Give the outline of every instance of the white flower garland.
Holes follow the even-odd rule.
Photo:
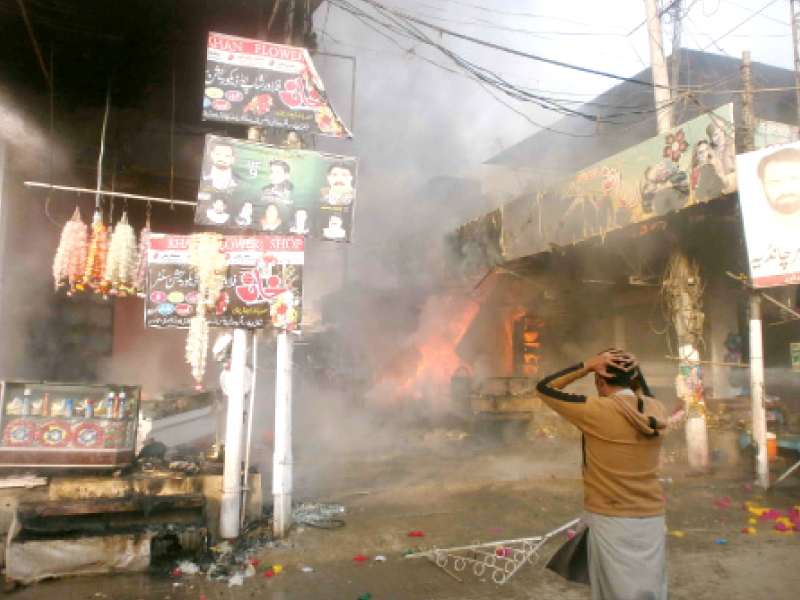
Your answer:
[[[209,331],[206,312],[215,310],[216,303],[224,286],[227,273],[227,260],[222,250],[223,235],[213,233],[192,234],[189,243],[189,262],[195,273],[198,281],[197,314],[191,319],[186,346],[186,360],[192,367],[192,374],[197,382],[201,383],[205,370]]]
[[[110,286],[110,293],[125,295],[133,292],[134,267],[136,267],[137,251],[136,235],[132,226],[128,223],[127,214],[123,213],[110,238],[108,254],[105,266],[104,278],[107,286]]]
[[[148,264],[148,256],[150,236],[149,222],[140,232],[138,252],[137,260],[133,278],[133,286],[138,294],[144,298],[145,293]]]

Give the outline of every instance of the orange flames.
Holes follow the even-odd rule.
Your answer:
[[[464,365],[454,351],[478,312],[481,305],[463,295],[444,294],[430,297],[424,306],[417,331],[404,341],[389,367],[392,373],[377,384],[366,396],[380,404],[393,403],[398,400],[427,398],[432,401],[444,403],[448,400],[450,379],[458,368]]]

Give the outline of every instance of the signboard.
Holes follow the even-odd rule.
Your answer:
[[[727,104],[712,112],[682,124],[667,132],[589,166],[550,188],[525,195],[501,207],[499,219],[494,212],[483,216],[484,230],[490,230],[502,222],[500,245],[503,260],[511,260],[549,250],[551,244],[568,245],[636,223],[649,221],[696,203],[706,202],[737,190],[736,161],[732,104]],[[481,226],[472,221],[452,235],[451,243],[457,243],[460,238],[467,238]],[[470,260],[470,253],[462,251],[460,258]]]
[[[779,286],[800,283],[800,142],[739,155],[737,159],[739,174],[739,195],[752,284],[756,288]]]
[[[327,99],[322,82],[306,49],[275,44],[216,33],[209,33],[203,104],[203,119],[207,120],[292,130],[308,133],[339,137],[352,137]]]
[[[304,239],[299,236],[237,237],[224,238],[223,247],[229,266],[224,287],[217,305],[215,315],[208,315],[209,327],[219,327],[255,329],[270,325],[289,330],[298,330],[301,322],[302,304],[302,273],[304,258]],[[198,284],[189,260],[190,236],[178,236],[154,234],[149,239],[147,294],[145,304],[145,325],[154,328],[188,328],[190,319],[197,313]]]
[[[800,141],[800,134],[796,125],[791,125],[767,120],[757,119],[754,135],[755,149],[761,149]]]
[[[324,240],[347,242],[351,240],[356,197],[357,158],[325,154],[313,151],[284,149],[258,143],[207,135],[194,223],[227,229],[254,230],[275,234],[311,235]]]
[[[800,343],[790,343],[790,350],[792,370],[795,371],[800,371]]]

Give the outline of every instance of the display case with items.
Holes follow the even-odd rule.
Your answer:
[[[7,381],[0,383],[2,389],[0,405],[0,467],[85,468],[113,468],[131,463],[134,458],[141,388],[134,386],[70,384],[63,383]]]

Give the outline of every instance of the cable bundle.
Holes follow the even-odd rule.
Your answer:
[[[126,296],[130,294],[135,294],[134,281],[134,270],[137,265],[137,245],[135,231],[128,221],[127,212],[123,214],[110,237],[108,248],[108,253],[104,271],[104,285],[112,295]]]

